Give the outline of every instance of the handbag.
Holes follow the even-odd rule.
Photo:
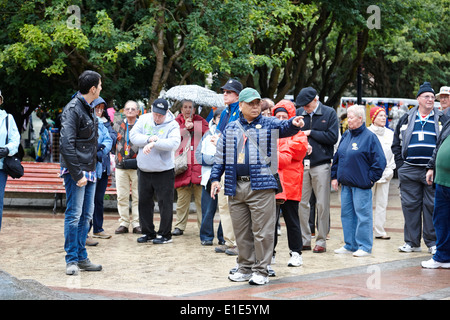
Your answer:
[[[21,166],[21,161],[18,155],[18,153],[14,154],[16,155],[11,156],[7,156],[4,158],[3,165],[3,170],[12,178],[16,179],[21,178],[24,174],[24,169],[22,165]],[[6,120],[6,129],[7,131],[5,143],[6,145],[8,142],[8,130],[9,132],[8,123],[9,115],[7,115]]]
[[[189,139],[187,142],[186,146],[183,150],[182,153],[178,154],[175,158],[174,165],[175,176],[179,175],[185,172],[188,168],[188,161],[189,151],[191,143],[191,135]]]
[[[238,119],[236,123],[241,130],[250,142],[258,149],[259,153],[263,156],[264,160],[264,161],[268,166],[271,161],[270,160],[264,151],[260,149],[256,142],[254,141],[253,137],[246,132],[239,121]],[[283,192],[283,188],[278,172],[273,172],[271,168],[271,170],[272,174],[276,181],[277,185],[276,194],[282,193]]]
[[[135,158],[131,158],[133,159],[124,159],[123,161],[123,165],[124,169],[137,169],[137,159]]]

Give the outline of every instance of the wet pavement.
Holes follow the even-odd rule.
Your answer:
[[[104,270],[99,273],[83,274],[80,278],[65,276],[64,271],[64,253],[61,245],[63,214],[51,215],[51,209],[33,209],[29,207],[5,207],[0,238],[0,300],[133,300],[190,301],[191,312],[199,312],[194,307],[206,301],[234,301],[249,300],[272,301],[317,300],[450,300],[450,269],[422,269],[419,262],[432,258],[424,244],[420,253],[401,253],[396,249],[403,244],[403,221],[397,185],[398,181],[394,179],[391,185],[386,228],[391,240],[374,240],[373,254],[369,257],[357,258],[350,255],[337,255],[332,251],[343,245],[342,229],[340,222],[340,204],[338,192],[332,192],[331,223],[330,238],[327,243],[327,253],[303,252],[303,266],[295,268],[287,267],[288,253],[285,224],[282,220],[276,262],[273,267],[277,273],[266,286],[251,286],[246,283],[234,283],[227,280],[228,270],[235,265],[235,257],[213,253],[213,247],[203,248],[199,243],[195,214],[191,214],[185,234],[180,237],[174,237],[174,242],[166,245],[141,247],[136,242],[137,235],[114,235],[118,216],[116,211],[105,212],[105,229],[114,236],[110,240],[99,239],[99,247],[88,247],[89,255],[104,265]],[[190,312],[182,307],[175,312]],[[21,242],[23,237],[30,237],[27,241]],[[235,308],[229,312],[235,313],[239,311]],[[262,313],[268,310],[251,311]],[[36,257],[30,257],[34,251]]]

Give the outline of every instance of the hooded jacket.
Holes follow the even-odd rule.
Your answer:
[[[366,128],[364,122],[359,128],[347,130],[343,135],[338,148],[334,156],[331,171],[331,180],[337,179],[340,184],[351,187],[355,187],[363,189],[369,189],[381,178],[386,165],[386,159],[381,145],[376,135]]]
[[[169,170],[174,168],[174,153],[180,143],[180,129],[178,124],[175,120],[175,117],[172,112],[167,111],[165,119],[163,123],[158,125],[154,122],[152,113],[147,113],[139,117],[139,121],[136,122],[130,132],[130,139],[131,143],[139,148],[137,159],[137,165],[140,170],[146,172],[160,172]],[[155,135],[159,137],[150,153],[146,155],[143,152],[144,145],[147,145],[148,138]]]
[[[278,139],[278,171],[283,187],[283,192],[276,195],[276,199],[301,201],[303,178],[303,159],[306,155],[308,144],[308,140],[305,134],[301,130],[295,135],[290,137]],[[272,114],[274,117],[276,109],[283,108],[287,110],[289,119],[296,115],[296,109],[293,103],[288,100],[281,100],[272,110]]]
[[[64,108],[61,115],[60,147],[61,161],[61,168],[67,168],[72,178],[77,182],[84,176],[83,171],[88,172],[96,172],[96,161],[98,133],[98,121],[93,112],[93,108],[89,105],[79,91]]]

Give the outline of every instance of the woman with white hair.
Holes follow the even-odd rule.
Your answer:
[[[372,187],[381,177],[386,166],[386,159],[381,145],[376,135],[366,128],[365,121],[365,106],[353,105],[347,109],[348,123],[348,130],[343,134],[338,148],[334,156],[331,171],[332,186],[334,190],[338,190],[338,185],[341,184],[341,220],[343,229],[345,245],[334,252],[339,254],[351,253],[356,257],[363,257],[371,254],[373,244]]]

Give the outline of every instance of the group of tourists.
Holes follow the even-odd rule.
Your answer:
[[[213,110],[209,123],[197,113],[196,101],[182,100],[179,115],[174,115],[167,100],[159,98],[152,102],[150,112],[141,115],[136,101],[125,102],[122,118],[112,119],[100,94],[102,87],[101,75],[93,71],[84,71],[79,78],[79,90],[62,111],[60,138],[61,172],[66,190],[65,234],[66,274],[75,276],[80,270],[100,271],[102,266],[89,261],[86,245],[97,245],[95,238],[110,238],[103,228],[103,200],[109,177],[112,173],[111,156],[114,160],[119,225],[114,234],[138,233],[137,243],[168,244],[185,233],[192,197],[196,208],[200,245],[212,247],[216,236],[215,252],[236,256],[236,265],[227,277],[232,281],[261,285],[266,284],[275,273],[271,266],[275,261],[279,221],[282,216],[286,225],[289,252],[288,267],[298,267],[303,264],[302,251],[309,250],[318,254],[326,252],[330,223],[330,193],[340,188],[342,225],[344,245],[333,253],[362,257],[371,255],[374,239],[389,240],[385,227],[390,182],[397,170],[404,218],[404,244],[397,249],[401,252],[418,252],[422,238],[433,258],[422,263],[423,268],[450,268],[450,169],[446,156],[450,151],[448,114],[449,87],[442,87],[437,96],[428,81],[422,84],[417,94],[418,105],[402,117],[394,130],[388,129],[386,109],[374,106],[366,120],[366,106],[354,105],[347,109],[348,130],[341,134],[336,110],[320,102],[316,89],[310,87],[302,88],[294,102],[284,99],[275,104],[271,99],[263,98],[254,88],[244,88],[238,80],[230,79],[222,86],[225,108]],[[6,135],[2,126],[0,133],[0,158],[16,153],[20,141],[14,121],[10,121],[8,140],[4,145]],[[7,175],[0,169],[0,187],[3,192]],[[154,224],[155,202],[158,206],[160,217],[159,226]],[[214,220],[217,213],[221,221],[215,231]],[[178,165],[183,156],[187,162],[181,170]],[[441,103],[441,109],[434,106],[436,97]],[[0,121],[6,117],[6,113],[0,109]],[[176,197],[176,218],[174,222],[174,201]]]

